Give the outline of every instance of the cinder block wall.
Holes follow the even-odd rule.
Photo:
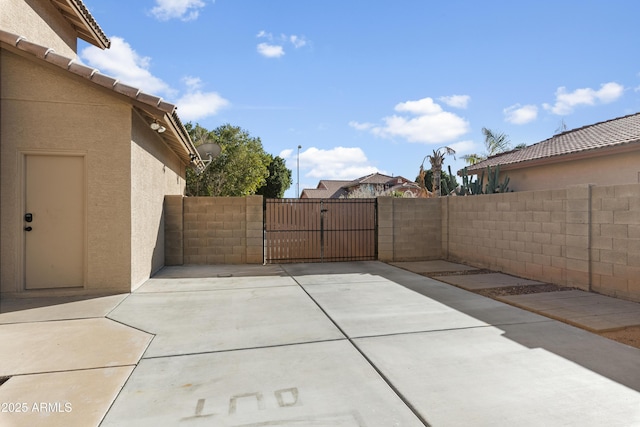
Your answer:
[[[640,302],[640,184],[596,187],[584,185],[564,189],[462,197],[446,197],[434,199],[405,199],[385,197],[378,198],[378,258],[382,261],[398,261],[446,259],[545,282],[575,287]],[[242,198],[184,198],[180,196],[167,196],[165,200],[165,252],[167,265],[231,263],[263,263],[263,204],[261,195]]]
[[[631,185],[593,187],[591,194],[591,223],[590,232],[591,248],[590,252],[592,284],[592,289],[597,292],[614,296],[618,296],[640,302],[640,183]]]
[[[536,280],[584,289],[640,302],[640,184],[625,185],[596,187],[588,185],[569,187],[565,189],[449,198],[443,199],[443,213],[448,219],[443,221],[443,254],[448,259]]]
[[[422,199],[378,197],[378,259],[384,261],[402,261],[439,259],[443,258],[442,245],[442,218],[441,199]]]
[[[262,196],[232,197],[180,197],[180,199],[170,196],[165,199],[165,228],[165,259],[166,265],[197,264],[263,264],[263,207]]]
[[[539,280],[551,281],[558,284],[584,287],[588,268],[585,264],[584,253],[579,249],[588,247],[583,239],[584,227],[580,223],[584,218],[581,211],[572,209],[583,209],[588,216],[588,198],[569,202],[568,193],[578,197],[584,189],[580,188],[572,191],[562,190],[536,191],[448,198],[448,259]]]

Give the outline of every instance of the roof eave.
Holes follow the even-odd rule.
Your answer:
[[[79,38],[101,49],[108,49],[111,43],[109,39],[102,30],[96,21],[81,0],[50,0],[75,30]]]
[[[0,42],[2,48],[25,58],[42,61],[44,66],[67,71],[71,77],[91,84],[114,96],[120,97],[138,111],[149,125],[156,121],[167,129],[163,133],[159,134],[172,151],[178,156],[185,165],[191,164],[203,170],[204,164],[187,131],[176,112],[177,107],[161,98],[145,93],[134,87],[121,83],[116,79],[102,74],[97,70],[80,64],[73,59],[56,54],[53,50],[30,42],[23,37],[0,30]]]

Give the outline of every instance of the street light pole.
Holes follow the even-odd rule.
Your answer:
[[[297,198],[300,198],[299,181],[299,165],[300,153],[300,149],[303,147],[300,145],[298,145],[297,160],[297,183],[296,190]]]

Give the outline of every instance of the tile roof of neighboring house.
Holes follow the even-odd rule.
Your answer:
[[[352,183],[354,181],[328,180],[321,180],[318,185],[316,189],[304,189],[303,194],[310,198],[338,198],[343,195],[347,193],[344,187]]]
[[[52,4],[56,7],[75,30],[79,38],[102,49],[106,49],[110,47],[110,41],[81,0],[50,0]]]
[[[202,161],[176,111],[177,107],[159,97],[142,92],[140,89],[121,83],[116,79],[102,74],[96,69],[83,65],[75,60],[58,54],[52,49],[30,42],[23,37],[15,34],[0,30],[0,43],[17,53],[27,54],[54,66],[58,67],[76,76],[83,77],[86,81],[111,91],[115,94],[125,96],[149,124],[156,121],[167,129],[161,136],[170,148],[182,159],[185,164],[190,164],[192,157],[201,166]]]
[[[354,186],[362,184],[388,184],[391,180],[404,179],[403,177],[393,177],[378,173],[372,173],[374,174],[367,175],[363,177],[358,178],[352,181],[348,187]]]
[[[513,169],[521,164],[523,168],[529,165],[524,162],[531,162],[537,160],[550,160],[557,157],[562,161],[566,155],[587,154],[598,155],[598,150],[640,143],[640,113],[634,114],[590,125],[561,133],[548,139],[519,150],[515,150],[493,156],[483,161],[467,167],[468,172],[477,172],[490,166],[503,165],[510,165]]]
[[[392,191],[396,190],[400,191],[403,190],[419,188],[419,185],[400,176],[393,177],[378,173],[374,173],[369,175],[352,180],[347,181],[341,180],[321,180],[316,189],[304,189],[303,194],[309,198],[338,198],[348,193],[347,189],[353,187],[365,184],[384,185],[390,186]]]

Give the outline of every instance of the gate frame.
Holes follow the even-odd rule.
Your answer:
[[[264,209],[263,213],[264,223],[263,229],[264,233],[264,264],[294,263],[313,262],[330,262],[378,260],[378,198],[331,199],[330,198],[312,199],[288,198],[264,198]],[[319,229],[308,228],[304,229],[281,229],[283,230],[268,229],[268,216],[267,211],[269,204],[275,205],[279,203],[285,203],[306,205],[317,204],[319,207],[319,215],[316,219],[319,223]],[[319,233],[319,257],[298,258],[294,257],[269,258],[269,233],[280,232],[301,233]],[[327,204],[351,204],[372,205],[373,225],[369,228],[344,229],[340,228],[335,229],[326,227],[325,213],[328,212]],[[368,243],[372,253],[365,255],[348,255],[333,257],[325,260],[326,238],[325,234],[330,231],[341,232],[370,232],[372,241]],[[312,223],[315,218],[311,218]]]

